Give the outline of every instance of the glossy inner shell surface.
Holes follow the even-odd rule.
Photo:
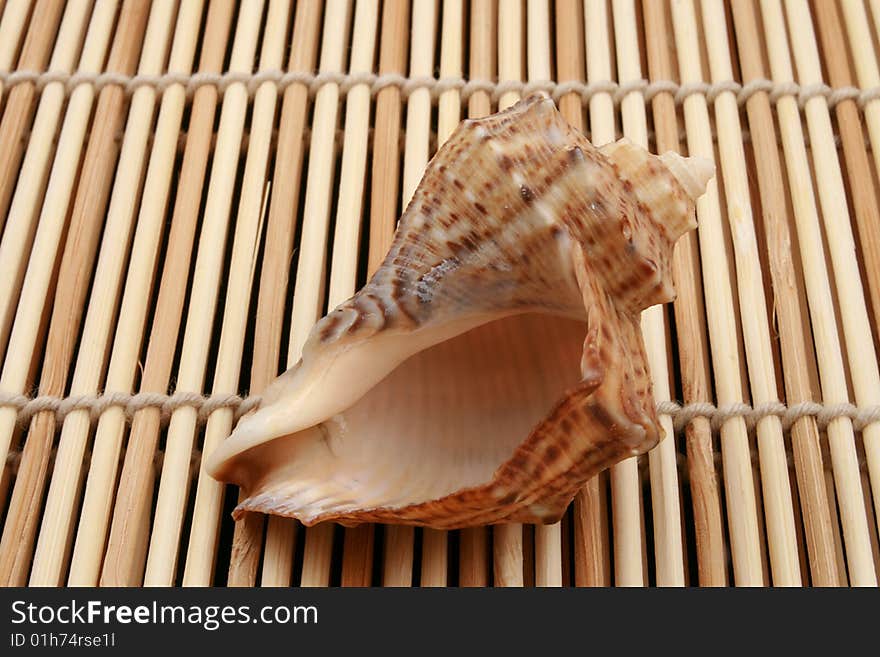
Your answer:
[[[564,394],[581,379],[579,364],[585,328],[580,321],[529,314],[494,321],[435,345],[409,358],[350,408],[315,427],[256,446],[244,454],[241,475],[247,489],[261,489],[263,497],[245,503],[244,509],[270,503],[281,514],[308,507],[319,515],[325,507],[342,514],[360,509],[399,509],[416,501],[434,500],[490,481],[499,464],[510,458],[516,448]]]
[[[625,142],[598,149],[566,124],[549,99],[536,95],[488,119],[464,122],[431,163],[404,216],[385,262],[363,289],[319,322],[309,336],[300,362],[268,388],[261,410],[242,421],[232,436],[209,458],[208,470],[218,478],[240,484],[248,496],[238,508],[297,517],[308,524],[323,520],[400,522],[450,528],[506,521],[554,522],[586,479],[624,457],[650,449],[659,438],[638,322],[641,309],[672,298],[669,262],[674,241],[693,225],[693,199],[702,193],[712,168],[673,156],[655,157]]]

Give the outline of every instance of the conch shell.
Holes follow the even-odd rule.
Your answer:
[[[207,460],[209,474],[242,487],[246,496],[234,512],[255,511],[294,517],[309,525],[329,519],[348,524],[371,521],[453,528],[501,522],[555,522],[586,480],[621,459],[647,451],[658,442],[659,432],[639,326],[640,310],[673,299],[669,259],[676,239],[695,226],[694,203],[715,171],[711,162],[670,153],[658,157],[624,140],[597,149],[565,122],[548,96],[536,95],[485,119],[464,121],[432,160],[402,219],[387,257],[366,286],[314,325],[298,363],[267,388],[260,410],[245,419]]]

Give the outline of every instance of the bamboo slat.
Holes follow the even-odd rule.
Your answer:
[[[725,250],[719,194],[719,183],[717,175],[709,184],[705,195],[697,201],[698,229],[710,343],[714,369],[716,396],[720,404],[742,403],[741,374],[742,365],[737,358],[738,352],[733,297],[728,271],[728,256]],[[721,426],[721,436],[725,486],[727,494],[728,520],[735,578],[737,585],[761,585],[764,581],[753,478],[746,425],[742,418],[731,418]],[[683,83],[702,82],[694,4],[688,0],[672,0],[672,11],[680,74]],[[715,159],[709,115],[705,97],[695,93],[684,100],[684,115],[687,132],[689,154]]]
[[[0,452],[5,464],[0,477],[0,583],[40,585],[494,586],[875,585],[880,559],[880,422],[875,421],[880,399],[880,189],[879,4],[878,0],[557,0],[327,0],[82,0],[22,0],[0,3]],[[649,454],[622,462],[587,483],[559,524],[537,526],[510,524],[448,532],[403,526],[303,527],[291,519],[248,513],[235,523],[229,514],[238,491],[212,480],[200,465],[279,372],[295,363],[314,321],[350,296],[378,267],[429,160],[465,117],[477,118],[508,107],[535,90],[550,92],[566,120],[600,145],[623,136],[658,153],[673,150],[714,159],[717,175],[697,205],[698,230],[678,242],[672,264],[677,300],[645,311],[641,323],[664,440]]]
[[[311,327],[321,315],[324,304],[324,281],[333,181],[334,148],[339,92],[338,85],[331,83],[322,87],[316,94],[312,127],[313,147],[310,152],[303,213],[304,217],[303,230],[300,244],[291,320],[291,333],[288,351],[288,365],[296,362]],[[343,70],[345,50],[350,23],[350,4],[341,0],[334,0],[326,4],[323,33],[328,36],[322,43],[319,68],[323,72],[339,72]],[[305,533],[305,550],[301,584],[305,586],[324,586],[329,585],[333,536],[333,524],[324,523],[308,529]],[[286,553],[282,560],[286,563],[292,562],[293,554]]]
[[[191,297],[199,301],[190,305],[176,387],[186,391],[201,388],[208,345],[205,334],[210,332],[216,298],[216,288],[225,246],[228,212],[243,127],[247,93],[242,82],[230,86],[224,94],[208,190],[193,276]],[[153,463],[159,438],[159,409],[148,409],[140,412],[133,422],[119,484],[101,578],[102,585],[133,585],[143,581],[148,549],[153,550],[151,535],[160,536],[162,531],[180,531],[172,525],[161,527],[159,532],[150,533],[150,514],[155,473]],[[177,337],[183,309],[184,277],[179,275],[176,280],[162,278],[175,288],[166,296],[170,310],[168,323],[162,326],[170,335],[152,334],[147,359],[141,390],[164,391],[168,387],[175,350],[166,341],[169,336]],[[253,0],[240,11],[230,66],[231,71],[249,72],[254,56],[263,4],[261,0]],[[183,434],[187,421],[192,421],[193,408],[181,408],[176,411],[177,423],[168,432]],[[156,518],[160,519],[159,512],[173,502],[163,501],[164,505],[157,505]],[[169,448],[173,454],[179,453],[171,441]],[[174,495],[172,490],[164,495]]]
[[[123,269],[137,203],[135,197],[157,97],[154,89],[143,87],[133,95],[116,182],[111,200],[83,333],[83,344],[78,354],[71,394],[88,394],[98,392],[106,363],[116,301],[120,296]],[[59,441],[31,576],[31,584],[59,584],[66,555],[61,549],[73,526],[77,487],[89,430],[89,413],[81,409],[65,417]],[[160,219],[163,215],[184,101],[179,86],[176,92],[166,93],[155,130],[155,139],[144,186],[145,205],[137,217],[137,234],[132,249],[127,288],[138,291],[137,302],[146,296],[139,283],[153,268],[156,255]],[[151,14],[139,69],[140,74],[154,75],[163,71],[174,3],[170,3]],[[201,14],[201,3],[195,2],[180,13],[168,69],[185,73],[190,71],[195,43],[191,33]],[[133,297],[128,293],[128,304],[123,299],[118,331],[121,335],[140,334],[142,329],[129,328],[126,322],[137,321],[142,325],[144,314],[131,308]],[[115,386],[117,370],[112,366],[105,387]]]
[[[522,56],[524,49],[522,24],[523,20],[523,4],[518,0],[501,0],[497,9],[497,58],[498,78],[500,82],[519,82],[523,81]],[[506,523],[493,526],[492,537],[494,572],[494,586],[521,587],[524,583],[523,560],[523,531],[521,525],[514,523]],[[497,108],[499,112],[506,109],[520,100],[519,92],[509,91],[500,95]],[[536,530],[536,537],[541,530]]]
[[[429,89],[423,88],[412,92],[408,99],[407,104],[401,200],[401,208],[407,208],[428,161],[431,115],[431,102]],[[410,36],[410,54],[409,75],[414,78],[428,76],[433,73],[436,25],[438,9],[437,0],[418,0],[413,3]],[[413,573],[414,529],[410,526],[388,526],[385,530],[385,546],[383,566],[383,584],[387,586],[411,586]]]
[[[302,139],[305,128],[308,91],[303,84],[293,84],[286,89],[283,97],[273,179],[290,182],[272,187],[266,230],[255,326],[250,384],[251,392],[259,394],[277,373],[281,361],[282,333],[286,308],[289,265],[293,248],[303,157]],[[262,550],[264,518],[259,514],[246,514],[245,518],[236,524],[232,544],[228,580],[230,586],[254,586]],[[322,8],[317,0],[297,4],[288,69],[294,71],[311,70],[316,63]],[[273,518],[268,522],[266,537],[266,562],[279,565],[278,556],[292,552],[297,525],[291,519]],[[264,584],[273,584],[270,578],[277,577],[280,583],[289,582],[291,565],[286,567],[282,564],[265,570]]]
[[[370,117],[370,89],[365,83],[354,86],[348,93],[346,101],[345,130],[334,241],[328,297],[328,308],[333,308],[354,294],[357,283],[358,253],[359,248]],[[345,530],[341,579],[343,586],[367,586],[371,585],[373,550],[373,527],[365,526]],[[374,58],[379,8],[374,0],[358,2],[356,9],[350,70],[352,74],[365,73],[371,71]]]
[[[608,585],[610,581],[610,547],[607,522],[607,502],[605,496],[605,475],[601,474],[589,481],[574,500],[575,583],[584,586]],[[583,7],[572,0],[565,0],[556,6],[557,52],[557,78],[563,82],[583,80],[585,65],[583,21]],[[571,125],[580,130],[584,130],[584,114],[580,97],[571,91],[559,100],[560,110]]]
[[[693,502],[694,531],[697,554],[699,584],[705,586],[724,586],[727,581],[723,527],[718,483],[715,470],[714,450],[709,422],[704,418],[696,418],[685,428],[685,434],[690,492]],[[693,232],[679,240],[673,256],[673,273],[677,295],[674,305],[675,320],[680,342],[691,347],[679,350],[683,396],[686,403],[710,402],[710,387],[708,346],[697,238]],[[651,80],[669,80],[675,77],[671,60],[670,25],[661,3],[643,2],[647,56]],[[652,103],[657,152],[681,150],[673,95],[667,92],[656,94]]]
[[[876,0],[867,0],[871,10],[871,15],[873,20],[874,30],[875,36],[880,28],[880,22],[877,20],[880,19],[880,1]]]
[[[679,507],[678,477],[675,460],[675,445],[671,417],[660,415],[661,430],[665,435],[660,444],[649,453],[649,457],[653,510],[656,578],[658,586],[684,586],[684,571],[680,516],[676,511]],[[666,321],[663,308],[658,306],[645,310],[641,318],[641,328],[651,371],[654,391],[661,398],[671,397],[668,369]],[[613,4],[619,78],[622,83],[642,79],[634,1],[618,0]],[[633,91],[620,100],[624,135],[644,148],[648,149],[646,110],[642,93]]]
[[[880,405],[880,373],[857,259],[848,206],[827,103],[824,98],[815,97],[805,102],[805,112],[814,158],[814,166],[828,249],[832,262],[848,359],[850,376],[857,404],[867,406]],[[804,84],[819,84],[823,83],[817,43],[807,3],[788,2],[786,6],[786,13],[792,34],[791,42],[800,82]],[[874,473],[878,474],[880,463],[880,422],[875,421],[862,428],[863,443]],[[873,575],[866,569],[863,581],[860,575],[858,583],[876,584],[876,571]]]
[[[232,198],[247,109],[247,88],[238,82],[225,90],[199,245],[191,288],[192,292],[176,378],[176,390],[199,391],[204,385],[227,240],[234,242],[229,277],[237,277],[239,285],[229,283],[227,300],[236,305],[226,312],[231,316],[244,305],[251,286],[241,286],[242,279],[248,280],[261,216],[260,206],[264,189],[260,169],[265,167],[266,131],[273,122],[275,94],[254,109],[254,124],[248,150],[249,156],[234,235],[228,235]],[[170,585],[173,581],[189,481],[189,467],[198,415],[193,408],[182,407],[173,412],[169,422],[147,556],[144,584],[148,586]],[[242,6],[239,13],[251,22],[243,26],[247,41],[234,46],[230,68],[235,71],[250,72],[255,57],[259,24],[266,2],[252,2]],[[266,39],[269,61],[260,60],[261,67],[272,67],[284,35],[287,20],[279,15],[279,6],[275,4],[268,8],[272,18]],[[236,327],[224,322],[218,366],[223,367],[223,359],[234,346]],[[219,371],[214,384],[223,389],[237,372]],[[192,529],[196,532],[198,516],[194,516]],[[206,434],[205,441],[210,442],[211,434]],[[213,417],[221,418],[221,410]]]
[[[399,163],[397,146],[400,134],[401,105],[400,90],[392,85],[377,93],[372,168],[371,213],[369,228],[367,271],[370,276],[378,267],[390,242],[396,217]],[[379,73],[405,74],[408,43],[406,36],[409,25],[409,8],[406,3],[390,3],[383,5]],[[343,552],[343,585],[368,585],[372,574],[374,543],[374,527],[368,525],[345,530]]]
[[[231,259],[227,277],[225,309],[212,387],[215,394],[235,394],[240,376],[250,300],[268,199],[267,171],[277,100],[277,90],[271,82],[265,82],[258,87],[254,96],[247,156],[240,194]],[[211,583],[218,535],[224,487],[200,469],[183,580],[184,585],[205,586]],[[289,3],[275,1],[270,3],[266,16],[267,25],[259,60],[261,69],[270,70],[281,66],[290,11]],[[208,454],[230,433],[233,423],[233,410],[227,408],[215,410],[207,420],[201,453]],[[175,549],[172,544],[158,552],[159,576],[174,583],[167,553]],[[184,480],[188,474],[188,459],[178,463],[178,478],[169,485],[185,488]],[[181,513],[185,500],[178,498],[176,513]],[[187,427],[188,436],[197,428]]]
[[[7,146],[0,153],[0,232],[3,228],[7,209],[18,174],[23,150],[22,138],[25,131],[30,125],[34,110],[35,84],[30,81],[15,86],[9,93],[0,122],[0,141]],[[33,11],[18,63],[18,68],[22,70],[40,70],[44,69],[53,45],[64,5],[62,0],[38,0]],[[65,48],[75,48],[74,43],[64,43]]]
[[[2,15],[0,19],[0,71],[8,71],[14,68],[13,64],[24,34],[23,27],[32,9],[31,2],[23,0],[19,2],[9,2],[4,5]],[[0,82],[0,101],[3,97],[4,85]]]
[[[826,268],[824,251],[801,121],[796,99],[790,94],[778,98],[776,106],[783,143],[798,237],[822,387],[822,397],[826,404],[848,402],[848,391],[829,278]],[[863,511],[863,502],[853,428],[849,418],[841,417],[830,421],[827,429],[841,522],[843,529],[850,583],[858,585],[876,585],[876,576],[870,553],[870,534]],[[760,3],[773,80],[777,82],[793,82],[793,77],[781,3],[767,0]]]
[[[736,97],[731,90],[716,95],[714,103],[722,178],[727,206],[727,217],[732,238],[739,307],[747,310],[740,315],[746,351],[751,397],[755,404],[765,404],[777,401],[779,397],[773,359],[760,261],[750,199],[746,164]],[[763,497],[767,521],[773,585],[798,586],[801,582],[788,471],[781,421],[774,415],[759,420],[756,427]],[[717,82],[732,78],[733,74],[726,34],[721,28],[725,20],[723,4],[714,0],[703,0],[702,13],[712,80]]]
[[[95,128],[90,135],[67,232],[66,241],[58,272],[58,286],[52,311],[39,388],[41,395],[60,395],[64,393],[89,284],[111,182],[118,149],[115,139],[123,118],[125,96],[119,85],[107,85],[100,93],[94,119]],[[39,510],[55,427],[55,413],[45,412],[35,416],[31,421],[3,532],[0,542],[0,582],[20,585],[26,580]],[[123,7],[116,40],[111,51],[107,69],[113,73],[130,74],[134,71],[143,38],[149,7],[141,3],[129,3]],[[143,148],[136,138],[131,147],[135,152]],[[116,214],[123,225],[130,218]],[[137,192],[130,183],[125,192]],[[133,159],[137,153],[127,152]],[[149,126],[138,126],[147,131]],[[109,226],[111,234],[116,227]]]
[[[873,311],[869,316],[869,322],[873,319],[875,355],[880,347],[880,211],[874,188],[858,114],[854,101],[848,100],[837,104],[835,109],[845,157],[859,238],[859,262],[866,278],[869,306]],[[815,11],[822,35],[828,68],[832,85],[851,86],[848,60],[835,45],[845,39],[833,7],[815,5]],[[858,43],[860,39],[867,39],[865,47],[853,49],[859,81],[863,87],[880,85],[880,75],[867,29],[868,23],[864,8],[845,2],[843,8],[852,38]],[[862,432],[872,486],[874,508],[880,510],[880,432],[873,424]],[[866,103],[864,110],[875,163],[880,173],[880,158],[877,151],[880,146],[880,102],[876,99]],[[855,391],[858,402],[873,403],[877,390],[872,392],[863,384]]]
[[[646,583],[644,565],[643,537],[642,532],[643,522],[637,458],[631,457],[613,467],[611,471],[614,571],[614,584],[618,586],[641,586]],[[611,15],[604,1],[591,0],[586,3],[584,15],[586,40],[587,78],[588,82],[600,82],[613,79],[612,66]],[[616,122],[613,98],[609,92],[600,92],[593,96],[590,103],[590,136],[594,145],[599,146],[612,142],[616,139]]]
[[[49,162],[65,96],[63,84],[56,82],[46,86],[42,93],[21,168],[11,205],[4,202],[0,208],[0,231],[2,235],[0,242],[0,356],[5,352],[26,263],[25,256],[33,242],[36,229],[35,216],[40,197],[45,188]],[[69,73],[74,66],[89,8],[86,2],[68,6],[50,62],[51,70]],[[98,34],[91,32],[84,48],[92,46],[97,38],[103,53],[112,30],[111,23],[105,19],[104,23],[94,23],[105,28]],[[106,9],[113,9],[111,3],[105,2],[93,15],[97,17],[111,15]],[[8,177],[9,193],[2,195],[8,202],[15,179],[11,171]],[[15,139],[15,135],[5,137]]]
[[[756,154],[757,176],[761,194],[765,238],[769,252],[769,266],[774,292],[773,299],[781,345],[786,397],[790,404],[813,401],[817,396],[812,388],[812,338],[806,316],[802,278],[796,270],[783,177],[769,96],[762,91],[749,100],[747,106],[749,125]],[[835,527],[830,516],[823,472],[823,463],[818,429],[814,418],[802,418],[790,429],[811,569],[812,583],[821,586],[833,586],[838,584],[833,542]],[[766,78],[765,67],[760,57],[760,45],[756,43],[757,27],[754,6],[749,2],[736,2],[732,7],[739,47],[739,56],[744,82]]]
[[[462,77],[463,44],[462,24],[463,20],[463,0],[444,0],[441,10],[442,14],[440,72],[440,77]],[[447,531],[425,528],[422,535],[422,557],[420,577],[420,586],[446,586],[448,582],[448,554],[449,536]],[[454,88],[442,93],[438,99],[437,142],[438,149],[449,137],[459,122],[461,110],[460,92]]]
[[[850,0],[842,0],[841,7],[851,45],[849,49],[855,67],[859,87],[866,90],[875,89],[880,85],[880,65],[878,65],[877,56],[869,30],[870,23],[863,3]],[[876,170],[880,172],[880,98],[875,97],[866,103],[863,110],[870,140]],[[825,48],[824,56],[829,62],[829,74],[833,76],[839,75],[830,68],[839,68],[847,64],[841,56],[845,51],[838,46],[833,49]],[[872,0],[872,6],[875,30],[880,29],[880,4]],[[826,23],[830,18],[831,7],[814,6],[819,21],[824,15]],[[875,303],[875,318],[878,311]],[[845,42],[840,40],[837,44]]]
[[[495,44],[497,39],[497,8],[493,2],[485,0],[470,0],[470,23],[469,76],[474,79],[494,79],[496,74],[497,56]],[[459,582],[460,586],[486,586],[489,581],[488,574],[491,566],[487,561],[490,549],[489,532],[486,528],[472,528],[462,530],[459,534],[459,559],[460,563]],[[478,118],[492,113],[491,95],[484,90],[477,90],[468,98],[467,111],[468,118]]]
[[[551,79],[550,60],[550,45],[549,8],[548,3],[542,0],[534,0],[528,3],[527,14],[527,70],[529,80],[537,82]],[[549,525],[536,525],[534,532],[535,552],[534,556],[535,568],[535,586],[558,587],[563,585],[562,528],[562,521]]]
[[[217,95],[215,88],[205,87],[197,91],[192,100],[190,119],[192,126],[188,134],[173,212],[147,353],[140,383],[141,391],[162,391],[166,388],[183,305],[200,200],[207,163]],[[94,586],[100,579],[107,535],[114,508],[113,499],[126,421],[121,408],[115,407],[101,414],[95,434],[92,459],[87,478],[70,570],[69,584]],[[156,265],[155,261],[144,263],[142,270],[130,268],[129,277],[137,283],[126,286],[120,314],[124,321],[118,328],[112,351],[106,387],[111,391],[130,391],[135,381],[153,284],[151,278]],[[233,9],[228,3],[213,3],[208,13],[204,42],[198,70],[208,72],[220,70]],[[129,438],[136,438],[157,420],[155,411],[145,409],[132,422]],[[164,201],[157,206],[143,205],[141,211],[158,223],[162,218]],[[184,89],[171,87],[167,98],[182,100]],[[169,147],[173,148],[177,137],[168,135]],[[133,254],[139,252],[137,236]],[[169,114],[176,113],[172,104]]]

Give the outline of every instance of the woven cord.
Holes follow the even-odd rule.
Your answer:
[[[221,409],[231,409],[236,419],[253,410],[261,403],[258,395],[243,397],[233,394],[215,394],[207,396],[191,392],[177,392],[172,395],[153,393],[130,394],[117,392],[98,395],[80,395],[64,397],[40,396],[33,398],[18,394],[0,393],[0,407],[15,408],[20,423],[26,425],[35,414],[52,411],[60,423],[68,413],[87,411],[93,419],[112,407],[122,408],[129,419],[138,411],[151,408],[159,410],[164,421],[178,408],[190,407],[198,411],[200,423],[214,412]],[[717,407],[710,403],[701,402],[682,405],[671,400],[657,403],[657,413],[672,417],[676,432],[681,432],[695,418],[706,418],[716,432],[727,420],[742,417],[750,429],[766,417],[778,417],[786,431],[801,418],[814,418],[821,430],[837,418],[849,418],[857,431],[880,419],[880,406],[858,407],[848,403],[828,405],[811,402],[803,402],[790,406],[777,402],[752,406],[741,403]]]
[[[145,75],[127,75],[115,73],[77,73],[17,70],[0,72],[0,81],[6,88],[25,83],[34,84],[38,90],[52,83],[62,84],[68,94],[79,85],[90,83],[97,91],[109,84],[123,87],[128,96],[143,86],[161,93],[170,86],[182,85],[189,97],[201,86],[213,85],[221,94],[232,84],[244,85],[251,97],[262,84],[274,84],[280,93],[293,83],[308,87],[311,97],[325,84],[337,84],[343,94],[358,85],[369,85],[372,97],[386,87],[398,87],[404,99],[417,89],[429,89],[434,102],[446,91],[458,90],[464,102],[476,91],[488,92],[496,102],[504,93],[515,92],[524,95],[538,91],[545,91],[555,100],[572,93],[579,95],[585,104],[596,94],[604,93],[612,96],[616,105],[630,93],[642,93],[648,102],[659,93],[670,93],[678,105],[693,94],[703,94],[711,104],[718,95],[727,92],[735,94],[741,107],[756,93],[767,93],[774,104],[782,96],[795,96],[802,108],[808,100],[823,96],[831,107],[845,100],[855,101],[861,109],[880,97],[880,86],[862,90],[854,87],[832,88],[823,84],[802,86],[792,82],[778,83],[765,79],[752,80],[744,85],[732,80],[711,83],[701,82],[682,85],[668,80],[653,81],[637,80],[621,84],[611,81],[584,82],[572,81],[558,83],[550,80],[525,82],[513,81],[468,80],[463,78],[408,77],[397,74],[390,74],[322,72],[318,73],[274,70],[246,73],[242,72]]]

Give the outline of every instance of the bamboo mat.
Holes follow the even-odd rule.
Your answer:
[[[880,217],[877,175],[880,168],[880,1],[818,0],[555,0],[355,0],[180,0],[0,0],[0,453],[6,464],[0,484],[0,583],[7,585],[301,585],[306,586],[877,585],[880,494]],[[699,228],[677,246],[674,268],[678,299],[645,312],[641,322],[666,439],[648,455],[623,462],[589,483],[556,526],[511,525],[447,532],[390,526],[304,528],[291,520],[253,515],[236,524],[230,514],[239,494],[200,471],[201,456],[222,441],[275,375],[296,360],[311,324],[362,285],[389,247],[396,221],[433,153],[463,118],[484,116],[540,89],[552,95],[566,118],[599,145],[623,136],[654,150],[714,156],[718,175],[698,204]]]

